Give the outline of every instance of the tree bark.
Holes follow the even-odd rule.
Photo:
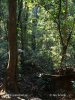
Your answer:
[[[16,0],[8,0],[9,2],[8,1],[9,5],[9,14],[8,29],[8,35],[9,49],[9,59],[7,69],[7,78],[6,83],[7,81],[6,87],[9,89],[11,89],[11,91],[18,92],[16,80],[16,76],[17,62],[17,44],[16,39],[17,41],[16,28]]]
[[[63,47],[62,45],[62,53],[61,64],[60,62],[61,68],[62,68],[64,64],[63,64],[66,59],[66,53],[68,45],[64,45]]]

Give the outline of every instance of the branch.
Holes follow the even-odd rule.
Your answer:
[[[72,29],[67,39],[67,46],[71,38],[73,32],[75,20],[75,17],[74,19]]]

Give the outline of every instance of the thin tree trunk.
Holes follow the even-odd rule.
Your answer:
[[[65,64],[63,64],[64,62],[65,59],[66,61],[66,53],[68,45],[67,42],[68,42],[67,39],[67,23],[66,25],[67,21],[68,9],[68,0],[66,0],[65,5],[65,17],[64,21],[65,19],[64,31],[64,35],[62,47],[62,52],[61,65],[60,63],[61,67]]]
[[[38,5],[36,3],[35,8],[34,6],[32,13],[33,11],[34,19],[32,21],[32,49],[34,53],[36,49],[36,35],[37,29],[38,17]]]
[[[18,26],[21,30],[20,34],[21,40],[21,49],[24,50],[23,35],[22,22],[21,20],[22,18],[21,19],[23,7],[23,0],[18,0],[18,8],[19,12],[18,15],[18,21],[17,28]],[[23,59],[22,61],[24,54],[23,56],[23,52],[21,52],[21,60],[23,64]]]
[[[61,67],[62,68],[64,64],[64,62],[66,59],[66,53],[68,45],[67,47],[66,45],[62,47],[62,56],[60,65]]]
[[[27,2],[25,2],[25,8],[23,9],[24,11],[24,18],[23,18],[25,22],[23,23],[25,24],[22,24],[23,31],[22,29],[23,34],[23,38],[24,50],[25,51],[27,52],[28,51],[27,47],[28,41],[27,32],[27,28],[28,16],[29,8]]]
[[[59,0],[59,7],[58,20],[58,27],[60,38],[61,43],[62,47],[62,55],[60,56],[62,56],[60,65],[61,67],[62,68],[64,61],[66,58],[66,53],[68,45],[69,40],[67,38],[67,28],[66,21],[67,23],[67,18],[68,10],[67,12],[68,6],[68,0],[66,0],[66,2],[65,7],[66,5],[65,10],[65,20],[64,31],[65,35],[64,33],[64,39],[62,35],[61,25],[61,21],[59,20],[61,20],[60,15],[61,17],[61,0]]]
[[[29,9],[27,3],[28,2],[25,2],[25,6],[24,9],[23,8],[23,0],[21,0],[21,5],[19,10],[21,10],[20,17],[21,21],[20,19],[20,23],[21,35],[21,48],[25,53],[27,51],[27,41],[28,43],[27,36],[27,28],[28,14]],[[24,63],[25,59],[24,54],[22,51],[21,54],[21,63],[22,71],[20,72],[24,73],[24,69],[25,69]],[[22,11],[23,10],[24,10],[23,13],[23,18],[22,15]],[[22,17],[22,18],[21,19],[21,17]],[[23,22],[24,21],[26,22]]]
[[[37,19],[33,19],[32,26],[32,49],[35,53],[36,45],[36,37],[35,37],[37,25]]]

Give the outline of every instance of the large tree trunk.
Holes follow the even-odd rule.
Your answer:
[[[8,1],[9,5],[9,15],[8,30],[8,35],[9,49],[9,59],[7,69],[7,82],[6,80],[7,84],[7,88],[11,89],[11,91],[17,92],[16,76],[17,61],[17,45],[16,38],[17,40],[16,36],[17,38],[16,33],[16,0],[8,0],[9,2]]]

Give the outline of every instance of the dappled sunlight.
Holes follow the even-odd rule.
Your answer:
[[[60,0],[9,0],[0,0],[0,100],[75,100],[75,17],[75,1],[73,0],[64,0],[66,1]]]

